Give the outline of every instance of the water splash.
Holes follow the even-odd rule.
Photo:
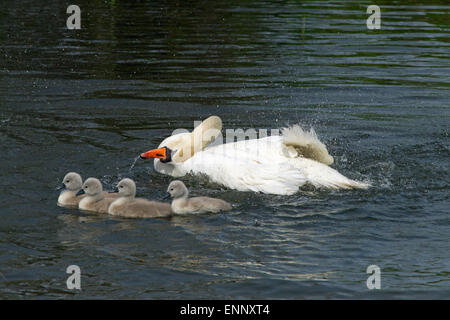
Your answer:
[[[134,160],[134,161],[131,166],[129,170],[130,174],[133,169],[136,163],[140,158],[140,156],[137,156]]]

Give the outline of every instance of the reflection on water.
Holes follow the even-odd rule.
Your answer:
[[[0,160],[3,177],[0,183],[1,218],[0,231],[0,298],[196,299],[201,298],[374,298],[365,285],[367,265],[378,264],[382,271],[382,288],[376,298],[448,298],[449,248],[448,234],[449,172],[448,110],[450,77],[448,36],[450,11],[447,1],[377,1],[382,13],[381,30],[366,30],[366,5],[356,1],[291,1],[284,3],[265,1],[164,2],[160,1],[76,1],[82,10],[82,30],[66,30],[66,4],[60,1],[25,1],[1,3],[0,14]],[[127,177],[136,180],[138,196],[160,200],[172,178],[154,172],[151,162],[136,159],[141,152],[154,148],[177,128],[192,129],[193,123],[213,114],[221,116],[225,129],[274,129],[295,123],[314,128],[335,159],[333,167],[348,177],[374,184],[370,191],[330,191],[304,187],[295,196],[275,196],[226,190],[202,177],[183,177],[192,194],[219,197],[233,204],[231,213],[164,219],[120,219],[56,207],[57,187],[67,171],[81,172],[83,178],[99,177],[106,190],[112,190],[120,179]],[[65,288],[66,266],[79,264],[83,273],[82,292],[74,293]]]

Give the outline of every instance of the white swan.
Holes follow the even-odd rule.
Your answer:
[[[325,146],[318,138],[313,129],[309,132],[304,131],[297,125],[283,129],[282,134],[278,136],[274,135],[258,139],[247,140],[211,146],[209,144],[221,134],[222,123],[219,117],[213,116],[205,120],[190,133],[181,133],[168,137],[157,148],[141,154],[142,159],[155,158],[154,165],[156,171],[176,177],[184,176],[189,173],[207,176],[212,181],[235,190],[261,192],[270,194],[289,195],[296,193],[301,186],[307,183],[317,187],[322,187],[336,189],[366,189],[370,185],[347,178],[329,166],[333,161]]]

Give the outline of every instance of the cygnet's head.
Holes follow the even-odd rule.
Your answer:
[[[63,180],[63,184],[65,189],[72,191],[77,191],[81,189],[82,187],[82,180],[81,176],[77,173],[73,172],[70,172],[66,174]]]
[[[180,197],[184,197],[188,195],[188,190],[182,181],[176,180],[170,183],[167,190],[168,194],[170,194],[171,197],[175,199]]]
[[[102,193],[103,191],[102,185],[100,181],[101,180],[99,180],[95,178],[89,178],[83,183],[82,188],[77,194],[78,195],[82,194],[86,194],[90,196],[95,196]]]
[[[127,197],[134,197],[136,193],[136,186],[135,182],[132,179],[126,178],[124,179],[123,179],[117,184],[117,188],[120,196]]]

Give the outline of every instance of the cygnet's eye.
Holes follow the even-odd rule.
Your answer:
[[[66,183],[69,183],[70,181],[71,180],[66,180]]]
[[[119,186],[119,188],[123,188],[123,186]]]
[[[173,191],[175,189],[171,188],[170,191]]]

